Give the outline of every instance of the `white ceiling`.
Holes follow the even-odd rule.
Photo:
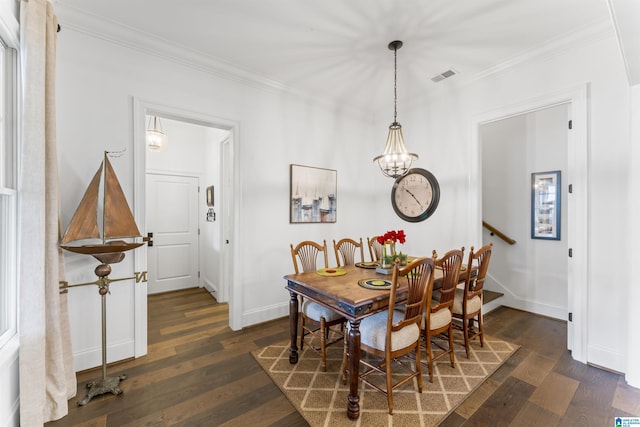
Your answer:
[[[398,113],[400,118],[403,104],[415,94],[424,94],[438,87],[475,78],[501,67],[613,28],[607,0],[183,0],[56,0],[55,7],[63,32],[66,28],[115,40],[126,45],[164,51],[171,56],[193,61],[224,74],[262,82],[365,112],[393,106],[393,53],[387,46],[391,40],[401,39],[405,46],[398,51]],[[455,70],[458,75],[435,84],[430,78],[449,69]],[[62,33],[58,43],[65,42]]]

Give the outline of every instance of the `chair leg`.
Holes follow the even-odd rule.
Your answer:
[[[428,367],[429,379],[432,384],[433,380],[433,361],[431,343],[430,335],[426,331],[425,336],[426,349],[427,355]]]
[[[303,349],[305,332],[305,317],[303,314],[301,317],[301,326],[300,347],[300,351],[304,350]]]
[[[463,331],[464,339],[466,354],[467,358],[469,358],[469,321],[468,323],[466,319],[463,319]]]
[[[392,415],[393,411],[393,390],[392,375],[391,358],[387,357],[385,359],[386,387],[387,385],[387,398],[388,402],[389,414]]]
[[[420,347],[421,347],[419,342],[418,341],[416,348],[415,353],[417,376],[418,388],[420,393],[422,393],[423,389],[422,368]]]
[[[323,372],[326,372],[326,322],[324,317],[320,317],[320,326],[321,348],[321,365]]]
[[[449,325],[448,335],[449,347],[449,354],[451,366],[453,369],[455,366],[454,344],[453,342],[453,326],[451,322]]]
[[[478,323],[479,334],[481,346],[482,348],[484,344],[484,342],[483,325],[482,312],[479,312],[478,315],[477,323]]]

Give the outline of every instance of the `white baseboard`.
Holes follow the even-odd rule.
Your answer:
[[[511,292],[509,288],[503,285],[488,274],[487,275],[488,280],[485,283],[485,289],[501,293],[504,295],[499,299],[501,305],[529,312],[557,319],[562,320],[567,320],[568,312],[566,308],[552,305],[518,296]]]
[[[82,352],[74,354],[74,368],[76,372],[97,367],[102,365],[102,351],[101,347],[97,347]],[[115,344],[107,345],[107,363],[110,363],[134,357],[134,346],[135,342],[132,340]]]
[[[257,309],[244,312],[242,318],[242,327],[250,326],[283,317],[289,315],[289,304],[288,301],[286,302],[264,307]]]
[[[485,304],[483,304],[482,310],[482,314],[485,315],[501,306],[503,306],[503,297],[501,296]]]
[[[626,358],[620,353],[613,352],[610,348],[605,348],[593,345],[588,345],[587,354],[588,363],[599,367],[603,367],[609,370],[612,370],[619,373],[624,373],[626,369]]]
[[[220,298],[217,286],[210,281],[206,279],[204,279],[202,285],[203,288],[208,292],[219,302],[225,302],[220,300]]]

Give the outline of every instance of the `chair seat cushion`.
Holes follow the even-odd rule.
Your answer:
[[[453,313],[461,315],[463,314],[464,289],[457,289],[456,292],[453,305]],[[467,302],[467,313],[474,313],[480,311],[482,304],[481,298],[479,296],[475,296]]]
[[[360,322],[361,343],[373,348],[384,351],[385,347],[386,333],[388,314],[386,310],[364,319]],[[391,333],[391,351],[395,351],[407,347],[416,342],[420,339],[420,329],[416,323],[406,326],[400,330]],[[394,309],[393,322],[394,324],[400,321],[404,318],[404,313]]]
[[[318,322],[319,322],[321,317],[324,317],[325,321],[329,322],[340,319],[342,316],[332,310],[321,305],[315,302],[305,299],[302,305],[302,313],[307,317]]]
[[[430,330],[435,330],[447,325],[452,321],[451,311],[447,308],[443,308],[439,310],[431,313],[430,314],[430,325],[429,323]],[[426,327],[425,323],[426,321],[426,315],[423,323],[423,327]]]

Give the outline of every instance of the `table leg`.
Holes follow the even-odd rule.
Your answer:
[[[348,403],[347,414],[349,419],[358,419],[360,414],[358,387],[359,377],[360,348],[361,340],[361,335],[359,329],[360,320],[350,320],[350,328],[348,336],[349,366],[349,385],[350,389],[348,399]]]
[[[296,293],[290,292],[291,297],[289,302],[290,328],[290,340],[291,338],[290,354],[289,358],[290,364],[296,364],[298,361],[298,349],[297,344],[298,322],[298,297]]]

